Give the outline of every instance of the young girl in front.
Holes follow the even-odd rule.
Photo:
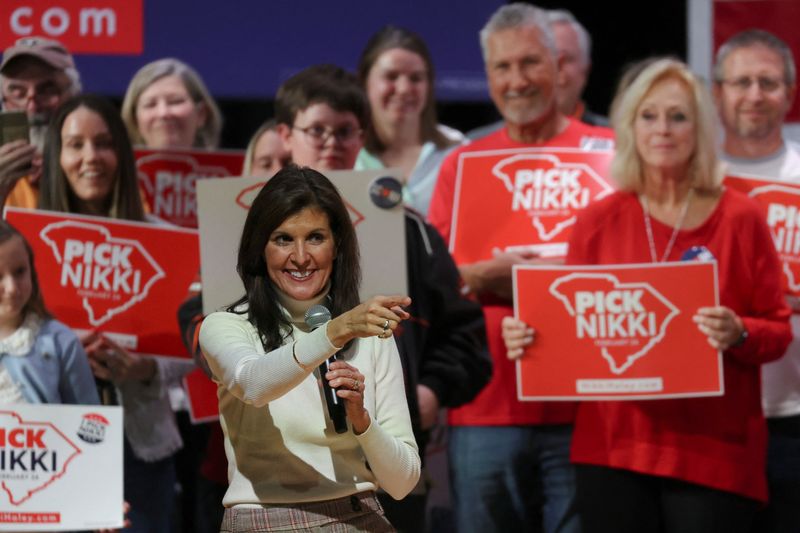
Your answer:
[[[99,404],[99,400],[93,375],[85,352],[76,335],[66,326],[51,317],[45,307],[34,268],[32,250],[22,235],[5,221],[0,221],[0,404],[21,403]]]

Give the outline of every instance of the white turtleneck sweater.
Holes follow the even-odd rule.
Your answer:
[[[225,436],[225,449],[229,464],[229,488],[223,500],[225,507],[329,500],[380,487],[396,499],[402,498],[415,486],[420,474],[420,459],[411,426],[404,390],[402,367],[394,340],[374,337],[356,340],[343,358],[365,376],[364,406],[372,420],[370,427],[360,436],[351,430],[337,435],[328,416],[317,371],[305,371],[295,363],[292,352],[293,344],[297,358],[303,365],[314,369],[338,350],[328,339],[325,326],[308,333],[302,318],[304,311],[324,298],[303,302],[293,301],[284,295],[281,301],[293,321],[292,336],[278,349],[265,353],[257,331],[244,314],[221,312],[211,314],[203,322],[199,337],[200,345],[218,384],[220,419]]]

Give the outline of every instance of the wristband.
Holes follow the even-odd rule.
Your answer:
[[[741,346],[745,343],[749,336],[748,332],[744,326],[743,325],[742,331],[740,335],[737,339],[730,347],[735,348]]]

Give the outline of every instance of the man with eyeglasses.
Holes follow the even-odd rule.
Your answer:
[[[0,71],[0,93],[3,111],[23,111],[27,114],[30,130],[30,143],[18,140],[0,146],[0,204],[35,208],[38,195],[38,180],[41,175],[42,160],[41,156],[46,131],[52,117],[61,103],[81,90],[80,78],[71,55],[59,41],[35,37],[25,37],[4,51]]]
[[[761,176],[779,180],[800,183],[800,146],[785,139],[782,134],[782,127],[795,95],[796,71],[792,53],[787,44],[773,34],[760,30],[747,30],[732,37],[719,48],[716,59],[714,93],[725,134],[722,157],[729,164],[729,173]],[[770,503],[759,515],[754,532],[800,532],[800,392],[800,315],[794,314],[791,321],[795,338],[782,359],[762,366],[762,402],[769,429],[768,472]]]

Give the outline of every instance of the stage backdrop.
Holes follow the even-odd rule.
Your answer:
[[[463,0],[458,3],[411,0],[400,2],[357,0],[330,2],[319,0],[239,0],[235,2],[207,0],[6,0],[0,3],[0,46],[3,50],[17,38],[38,35],[60,39],[78,54],[76,60],[87,91],[122,96],[134,72],[147,62],[164,57],[177,57],[195,66],[217,98],[272,98],[279,84],[290,75],[312,64],[326,62],[354,69],[362,49],[371,35],[384,25],[391,24],[412,29],[428,41],[437,71],[437,96],[445,100],[476,101],[487,98],[485,78],[477,33],[494,10],[503,3],[499,0]]]

